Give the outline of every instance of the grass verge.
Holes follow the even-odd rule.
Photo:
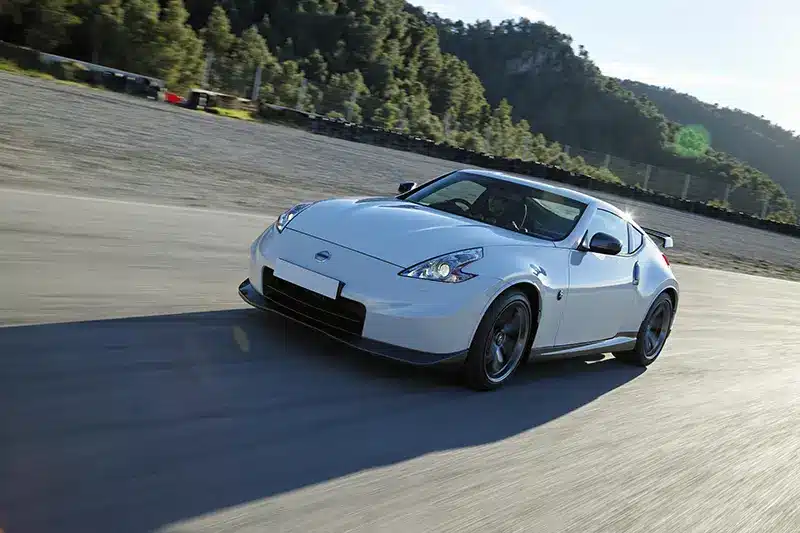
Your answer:
[[[100,87],[96,87],[89,84],[76,81],[62,79],[43,71],[24,68],[22,67],[12,60],[5,58],[0,58],[0,71],[12,74],[47,80],[53,81],[61,84],[80,87],[84,87],[94,89],[100,89]]]
[[[217,115],[243,120],[251,121],[255,121],[256,119],[253,112],[246,110],[238,110],[230,109],[219,107],[214,107],[212,112]]]
[[[0,71],[37,78],[58,81],[62,81],[47,73],[39,71],[27,69],[24,69],[14,62],[8,59],[4,59],[0,58]]]

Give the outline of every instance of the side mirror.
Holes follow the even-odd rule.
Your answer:
[[[608,234],[602,232],[598,232],[591,238],[588,250],[592,252],[609,255],[618,255],[622,250],[622,243],[614,237]]]
[[[398,189],[398,193],[402,194],[407,192],[413,189],[417,186],[417,182],[404,182],[399,185]]]

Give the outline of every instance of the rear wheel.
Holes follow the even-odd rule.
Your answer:
[[[633,350],[626,352],[614,352],[614,357],[625,363],[640,366],[648,366],[658,358],[666,342],[673,315],[673,306],[672,301],[668,294],[662,293],[653,303],[641,325],[637,337],[637,343]]]
[[[512,290],[505,293],[492,303],[483,318],[473,338],[465,365],[465,375],[467,383],[473,389],[483,391],[499,388],[511,378],[530,349],[532,338],[532,312],[530,302],[524,293],[518,290]]]

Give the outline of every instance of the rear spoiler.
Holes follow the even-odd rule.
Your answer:
[[[651,237],[658,241],[661,246],[666,249],[674,247],[674,242],[672,236],[666,233],[656,230],[648,228],[641,228]]]

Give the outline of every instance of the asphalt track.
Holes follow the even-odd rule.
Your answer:
[[[576,532],[796,532],[800,527],[800,450],[798,377],[800,373],[800,284],[677,265],[683,293],[676,331],[658,363],[644,372],[608,360],[530,366],[508,388],[487,395],[468,392],[449,376],[378,361],[248,308],[236,296],[236,286],[245,274],[247,245],[272,217],[4,190],[0,192],[0,323],[0,457],[0,527],[7,533],[70,532],[215,531],[304,533],[377,532]]]

